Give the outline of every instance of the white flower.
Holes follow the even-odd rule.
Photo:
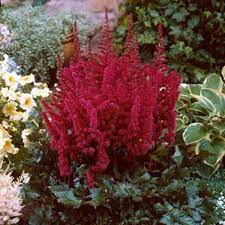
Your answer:
[[[20,101],[20,107],[25,110],[30,110],[37,105],[36,104],[36,103],[33,98],[31,94],[26,93],[22,93],[20,97],[19,103]]]
[[[19,77],[14,70],[12,73],[8,73],[8,72],[3,76],[3,80],[4,79],[7,86],[13,90],[15,90],[17,87],[19,83]]]
[[[5,87],[1,89],[1,93],[3,97],[8,98],[8,99],[13,101],[17,99],[17,93],[13,90],[12,90],[7,87]]]
[[[31,133],[32,131],[29,129],[25,129],[22,131],[22,135],[21,135],[24,145],[25,149],[26,148],[29,146],[30,142],[30,139],[29,141],[28,137]]]
[[[14,181],[13,178],[9,172],[8,174],[4,172],[0,174],[0,225],[11,224],[15,224],[19,222],[19,216],[21,215],[22,205],[22,201],[21,192],[22,184],[20,180]]]
[[[35,98],[40,96],[41,97],[48,97],[50,92],[49,88],[45,87],[46,88],[40,88],[34,87],[31,92],[31,93],[33,96]]]
[[[30,83],[34,83],[35,81],[34,75],[32,74],[25,76],[21,76],[19,81],[22,86],[23,86]]]
[[[3,120],[2,123],[3,127],[6,129],[8,129],[9,125],[7,121]]]
[[[24,112],[22,117],[22,121],[25,122],[28,120],[31,112],[31,110],[28,110]]]

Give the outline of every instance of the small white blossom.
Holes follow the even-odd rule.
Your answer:
[[[0,225],[11,224],[15,224],[19,222],[19,218],[21,214],[21,211],[23,207],[22,204],[21,191],[22,185],[21,178],[16,181],[13,180],[13,178],[10,173],[1,172],[0,175]]]

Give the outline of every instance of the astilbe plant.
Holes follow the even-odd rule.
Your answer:
[[[81,51],[76,26],[75,27],[75,53],[69,67],[59,68],[59,80],[56,90],[52,95],[49,103],[43,101],[44,108],[42,115],[51,139],[52,148],[57,151],[59,162],[60,176],[70,176],[70,161],[74,160],[80,162],[87,164],[88,168],[86,173],[89,186],[94,186],[94,178],[97,173],[102,173],[111,165],[124,163],[132,165],[145,155],[158,143],[165,142],[172,144],[174,140],[175,116],[176,118],[175,107],[179,92],[180,77],[175,71],[170,73],[165,64],[162,32],[159,28],[159,43],[157,49],[155,65],[142,64],[139,55],[137,40],[137,35],[132,32],[132,26],[130,22],[124,53],[120,57],[116,55],[111,43],[110,34],[110,29],[107,14],[106,16],[102,40],[99,45],[99,52],[93,52],[90,47],[86,54]]]

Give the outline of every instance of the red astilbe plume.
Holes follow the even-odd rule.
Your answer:
[[[158,42],[156,46],[155,62],[154,65],[157,70],[163,71],[164,75],[158,79],[158,84],[159,92],[157,98],[157,103],[155,107],[154,114],[154,123],[155,127],[154,140],[160,144],[163,140],[171,146],[174,142],[175,134],[176,118],[176,114],[175,110],[176,104],[179,94],[179,87],[181,80],[181,76],[176,73],[176,71],[169,71],[169,67],[166,65],[167,59],[166,61],[165,47],[163,37],[163,32],[162,23],[159,23],[158,28]]]
[[[113,49],[110,36],[110,31],[108,18],[106,14],[102,43],[99,46],[100,51],[92,52],[91,47],[86,55],[80,49],[76,27],[75,30],[75,54],[69,66],[64,68],[59,68],[60,77],[56,90],[52,95],[49,103],[43,101],[43,109],[42,116],[51,139],[51,146],[57,152],[59,163],[58,163],[61,176],[69,176],[70,172],[70,163],[73,159],[79,163],[85,163],[88,168],[86,172],[88,185],[93,187],[96,174],[102,173],[111,165],[115,163],[122,162],[131,164],[137,162],[141,156],[146,156],[156,142],[164,135],[164,141],[168,141],[171,145],[174,136],[175,114],[174,108],[178,95],[179,77],[175,71],[167,75],[164,70],[159,69],[160,62],[153,66],[146,64],[142,64],[140,58],[138,50],[137,37],[132,31],[132,25],[130,22],[126,47],[123,55],[118,57]],[[162,110],[162,116],[154,111],[159,109]],[[164,130],[168,130],[168,134],[164,134]],[[166,108],[161,109],[162,105]]]

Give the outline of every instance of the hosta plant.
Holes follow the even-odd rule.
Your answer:
[[[193,152],[201,158],[205,169],[204,172],[210,173],[216,170],[220,165],[225,154],[225,104],[224,83],[219,74],[212,74],[206,78],[203,84],[182,84],[180,98],[177,107],[179,114],[177,121],[177,132],[181,134],[186,145],[186,147],[189,152]]]
[[[151,158],[147,155],[152,149],[163,143],[170,145],[174,143],[174,133],[176,113],[175,112],[175,106],[179,93],[178,91],[181,78],[176,71],[170,71],[165,64],[164,49],[161,26],[159,26],[159,41],[157,48],[155,63],[152,65],[141,63],[138,49],[137,38],[131,29],[131,22],[128,34],[124,52],[120,57],[116,55],[111,43],[109,22],[107,16],[104,27],[103,38],[100,44],[98,52],[93,52],[90,46],[88,54],[82,53],[79,46],[79,42],[77,33],[75,37],[75,54],[68,68],[59,68],[60,80],[56,90],[53,94],[49,103],[43,101],[44,110],[42,114],[51,140],[52,147],[58,154],[60,173],[63,177],[71,175],[71,161],[86,164],[87,168],[86,175],[89,186],[94,186],[95,174],[100,174],[116,166],[125,167],[132,169],[137,164],[141,162],[146,163],[150,166]]]

